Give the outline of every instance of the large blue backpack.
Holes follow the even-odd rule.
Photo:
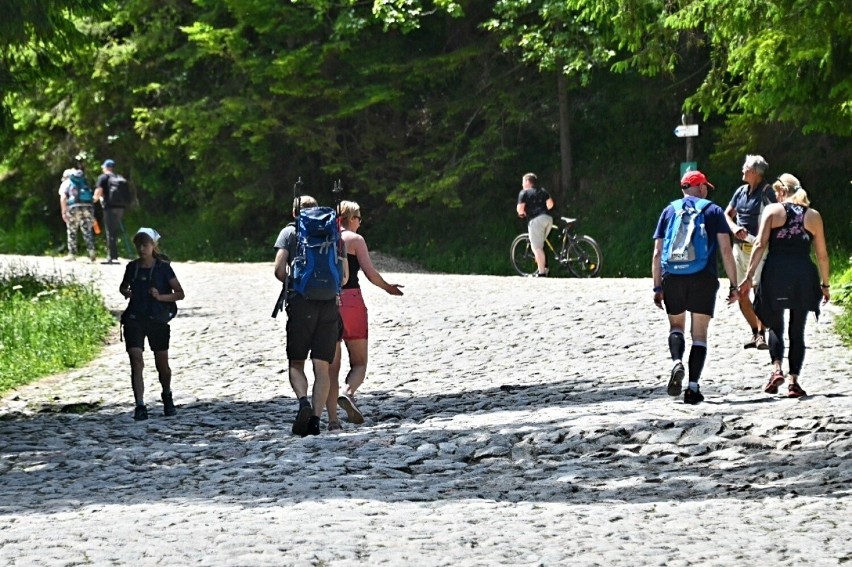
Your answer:
[[[67,201],[68,205],[89,205],[93,204],[94,200],[93,196],[94,192],[88,184],[82,171],[77,170],[68,177],[67,196]]]
[[[339,231],[336,212],[330,207],[315,207],[301,210],[298,215],[296,226],[297,245],[293,263],[293,290],[310,300],[330,300],[339,295],[341,287],[341,271],[338,262],[338,251]]]
[[[675,213],[667,227],[663,242],[662,263],[663,271],[670,274],[693,274],[699,272],[705,268],[709,259],[712,248],[707,231],[704,210],[712,202],[706,199],[699,199],[693,206],[690,201],[679,199],[671,203]]]

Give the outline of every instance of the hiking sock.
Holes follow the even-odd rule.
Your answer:
[[[757,331],[754,333],[765,339],[765,330],[759,330],[761,331]]]
[[[136,406],[139,407],[145,406],[144,401],[145,400],[140,399],[136,401]]]
[[[682,331],[671,331],[668,338],[668,343],[672,360],[676,361],[681,359],[682,361],[685,350],[685,338]]]
[[[299,403],[299,406],[302,407],[310,404],[310,401],[309,401],[307,396],[303,396],[298,399]]]
[[[707,347],[705,344],[693,342],[690,352],[688,363],[689,373],[689,379],[690,383],[695,382],[697,383],[699,379],[705,363],[707,352]]]
[[[694,392],[698,392],[698,381],[696,380],[697,381],[692,381],[688,382],[688,389]]]

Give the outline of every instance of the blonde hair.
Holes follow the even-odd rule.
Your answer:
[[[778,177],[772,187],[777,191],[781,190],[784,193],[786,202],[806,206],[810,205],[807,193],[802,187],[798,178],[788,173],[784,173]]]
[[[293,212],[296,213],[303,209],[314,208],[319,206],[317,200],[313,197],[309,195],[304,195],[294,199],[293,204]]]
[[[357,202],[344,200],[339,203],[338,213],[341,221],[348,224],[352,219],[354,217],[360,215],[360,207]]]

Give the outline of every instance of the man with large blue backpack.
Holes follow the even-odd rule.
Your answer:
[[[277,315],[282,302],[286,302],[287,323],[286,327],[289,382],[300,404],[292,428],[294,434],[302,436],[320,434],[320,419],[329,391],[329,367],[335,358],[336,345],[341,335],[341,325],[338,305],[340,290],[348,275],[348,267],[340,239],[337,215],[334,209],[319,206],[315,198],[305,195],[295,197],[293,204],[294,223],[288,224],[280,233],[276,241],[275,276],[285,286],[272,317]],[[308,397],[308,381],[305,371],[305,362],[310,354],[315,379],[309,401]],[[299,192],[299,181],[294,188],[294,193]]]
[[[673,363],[666,393],[679,397],[686,372],[684,367],[686,312],[690,311],[692,344],[688,361],[689,383],[684,395],[684,403],[697,404],[703,400],[698,383],[707,355],[707,336],[710,321],[713,317],[719,281],[717,269],[716,252],[720,252],[729,283],[728,305],[738,299],[736,272],[730,241],[731,232],[722,209],[706,198],[713,187],[701,171],[689,171],[682,177],[681,186],[683,197],[670,203],[661,214],[654,235],[655,243],[652,264],[654,303],[662,309],[664,303],[669,322],[668,344]]]

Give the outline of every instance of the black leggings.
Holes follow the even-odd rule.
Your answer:
[[[788,328],[789,340],[789,351],[788,355],[789,369],[789,374],[799,375],[804,361],[805,351],[804,333],[808,312],[807,310],[791,310]],[[784,358],[784,310],[773,313],[771,319],[765,322],[769,329],[769,350],[773,362]]]

